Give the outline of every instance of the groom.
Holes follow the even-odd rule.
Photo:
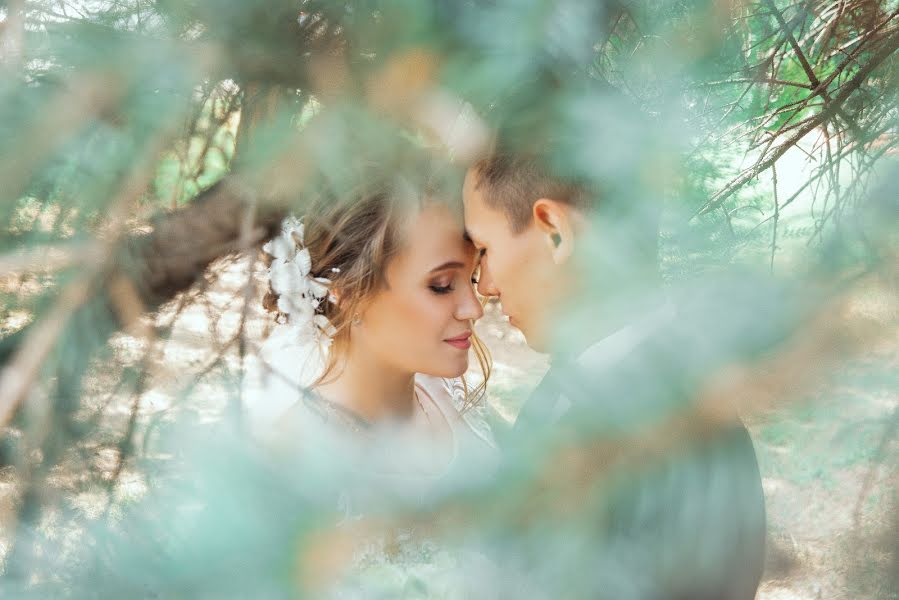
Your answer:
[[[665,450],[640,454],[634,440],[665,433],[663,424],[684,415],[690,432],[690,400],[719,352],[699,301],[678,308],[661,293],[657,258],[658,212],[633,197],[621,200],[571,176],[554,171],[536,155],[497,154],[474,163],[468,170],[463,189],[466,233],[480,251],[479,293],[497,298],[511,323],[522,331],[531,348],[551,355],[551,368],[519,413],[512,437],[521,445],[556,433],[561,440],[586,435],[616,449],[588,469],[611,474],[598,501],[573,529],[564,568],[571,571],[565,582],[585,597],[749,599],[754,598],[763,567],[765,530],[764,501],[755,453],[747,431],[736,417],[706,430],[666,440],[654,438]]]

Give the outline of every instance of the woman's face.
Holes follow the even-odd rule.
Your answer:
[[[351,342],[354,351],[359,350],[400,371],[448,377],[460,377],[467,369],[473,322],[484,314],[471,280],[475,263],[474,245],[464,239],[462,224],[447,207],[439,204],[428,204],[408,222],[400,252],[389,262],[386,274],[387,285],[364,305],[359,324],[352,326]]]

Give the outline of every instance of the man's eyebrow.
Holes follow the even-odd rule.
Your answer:
[[[463,268],[465,266],[464,263],[457,261],[449,261],[432,269],[430,272],[433,273],[449,269],[459,268]]]

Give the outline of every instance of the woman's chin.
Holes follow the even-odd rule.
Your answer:
[[[445,376],[451,378],[455,378],[460,377],[466,373],[468,369],[468,361],[466,360],[464,364],[461,368],[454,370],[452,374]]]
[[[439,365],[439,367],[433,369],[422,373],[444,378],[455,378],[460,377],[465,374],[468,369],[469,363],[467,356],[462,360],[454,361]]]

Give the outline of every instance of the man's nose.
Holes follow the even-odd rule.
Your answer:
[[[479,294],[486,297],[491,296],[499,296],[499,291],[495,284],[493,277],[486,258],[482,258],[480,265],[478,282],[477,287]]]

